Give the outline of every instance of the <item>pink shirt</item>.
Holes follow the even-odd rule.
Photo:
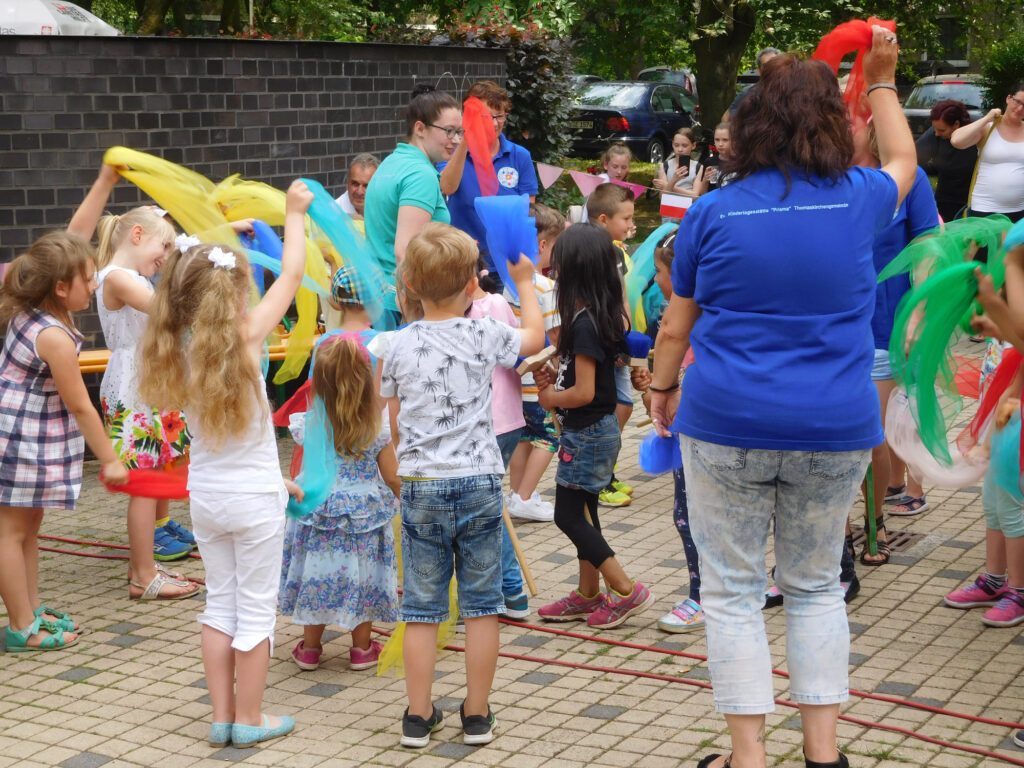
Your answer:
[[[524,427],[525,423],[522,405],[522,384],[521,379],[514,369],[495,367],[492,377],[492,414],[495,434],[500,435]],[[519,328],[519,323],[507,301],[498,294],[489,294],[473,301],[467,317],[474,318],[491,317],[514,328]]]

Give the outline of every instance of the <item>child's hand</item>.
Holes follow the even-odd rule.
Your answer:
[[[652,378],[651,372],[645,368],[637,368],[631,368],[630,378],[633,388],[641,392],[646,392],[651,384]]]
[[[230,222],[229,225],[238,235],[244,234],[250,237],[254,237],[253,218],[246,218]]]
[[[994,338],[1000,341],[1004,341],[1003,336],[998,326],[993,320],[986,315],[975,315],[972,316],[970,325],[972,329],[979,333],[977,334],[988,338]]]
[[[679,166],[676,170],[673,175],[673,181],[677,182],[687,177],[689,173],[689,166]]]
[[[284,479],[285,486],[290,496],[298,502],[302,502],[304,498],[304,491],[299,485],[292,480],[288,479]]]
[[[540,392],[552,385],[554,378],[554,373],[549,365],[546,365],[533,372],[535,384]]]
[[[302,180],[294,180],[290,186],[286,195],[286,213],[294,213],[305,214],[309,208],[314,198],[313,194]]]
[[[656,189],[664,191],[668,188],[668,182],[659,178],[654,178],[651,182]]]
[[[111,186],[115,185],[121,178],[120,170],[127,170],[126,166],[115,166],[104,163],[101,166],[98,177],[99,180]]]
[[[552,400],[552,396],[555,390],[551,387],[546,387],[539,390],[538,395],[538,403],[545,411],[552,412],[555,410],[555,406]]]
[[[118,459],[101,465],[101,477],[106,484],[117,486],[127,483],[128,479],[128,470]]]
[[[513,282],[517,285],[523,283],[532,286],[533,282],[534,266],[531,260],[521,253],[520,257],[515,264],[508,262],[508,268],[509,274]]]
[[[991,301],[998,298],[998,294],[995,289],[991,276],[980,267],[974,268],[974,276],[978,285],[977,300],[985,307],[991,306]]]

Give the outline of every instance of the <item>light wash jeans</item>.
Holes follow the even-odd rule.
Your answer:
[[[848,699],[849,628],[839,574],[845,523],[870,459],[870,449],[845,452],[803,452],[736,448],[683,437],[683,457],[692,532],[700,558],[702,606],[705,612],[709,664],[717,711],[727,714],[760,714],[774,711],[772,668],[762,611],[766,578],[765,555],[771,517],[775,513],[776,584],[785,598],[787,659],[790,676],[790,699],[798,704],[829,705]]]

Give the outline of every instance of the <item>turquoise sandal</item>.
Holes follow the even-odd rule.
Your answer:
[[[64,630],[57,624],[37,617],[30,627],[21,631],[14,631],[8,626],[6,630],[6,651],[11,652],[24,652],[58,650],[66,648],[78,642],[78,637],[70,641],[64,641]],[[38,646],[28,646],[28,640],[38,634],[42,629],[52,633],[44,638]]]
[[[80,628],[75,626],[76,623],[68,613],[60,611],[42,605],[34,612],[35,618],[41,618],[45,615],[54,617],[55,620],[45,619],[44,620],[56,625],[65,632],[79,633]]]

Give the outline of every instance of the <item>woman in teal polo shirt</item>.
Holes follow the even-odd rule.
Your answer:
[[[458,103],[451,95],[436,90],[430,85],[419,85],[413,92],[407,114],[409,133],[405,142],[398,143],[396,150],[383,161],[371,180],[367,190],[365,208],[366,236],[375,258],[387,277],[393,277],[397,263],[401,261],[409,242],[430,221],[450,222],[450,216],[440,189],[439,176],[436,165],[450,159],[463,135],[461,110]],[[393,293],[384,303],[389,309],[396,309]]]

